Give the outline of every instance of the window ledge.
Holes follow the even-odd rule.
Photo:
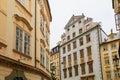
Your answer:
[[[28,55],[25,55],[25,54],[21,52],[16,50],[17,49],[13,49],[13,53],[14,52],[18,54],[27,58],[32,59],[32,57]]]

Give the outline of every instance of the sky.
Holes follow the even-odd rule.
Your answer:
[[[57,45],[56,43],[61,40],[61,36],[64,32],[64,28],[68,21],[69,21],[73,14],[76,15],[82,15],[83,12],[86,17],[90,17],[93,18],[94,23],[95,22],[101,22],[102,28],[107,34],[109,34],[111,29],[113,29],[113,32],[116,32],[115,22],[114,15],[114,11],[112,7],[112,0],[49,0],[50,7],[52,16],[52,22],[50,24],[50,31],[51,29],[50,38],[50,49],[51,49]]]

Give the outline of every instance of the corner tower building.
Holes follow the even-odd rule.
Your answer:
[[[100,54],[99,45],[103,40],[103,38],[107,37],[105,33],[101,28],[101,27],[100,23],[96,22],[95,21],[94,23],[92,18],[85,17],[83,13],[82,15],[76,16],[73,15],[69,21],[66,25],[64,29],[65,29],[65,33],[62,36],[62,43],[60,47],[60,53],[61,71],[61,79],[64,80],[103,80],[102,75],[102,70]]]

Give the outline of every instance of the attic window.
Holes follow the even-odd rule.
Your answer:
[[[67,29],[68,32],[70,29]]]
[[[71,26],[74,28],[75,26],[76,25]]]
[[[81,23],[81,21],[78,22]]]

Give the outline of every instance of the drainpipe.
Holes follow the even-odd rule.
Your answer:
[[[37,4],[36,0],[35,1],[35,69],[36,67],[36,31],[37,33],[36,28],[36,14],[37,9],[36,5],[37,7],[36,3]]]
[[[101,66],[101,74],[102,80],[103,80],[103,76],[102,67],[101,55],[100,50],[100,36],[101,32],[98,30],[100,29],[99,26],[100,26],[99,24],[97,28],[98,36],[99,48],[100,61],[100,66],[101,64],[100,68]]]

